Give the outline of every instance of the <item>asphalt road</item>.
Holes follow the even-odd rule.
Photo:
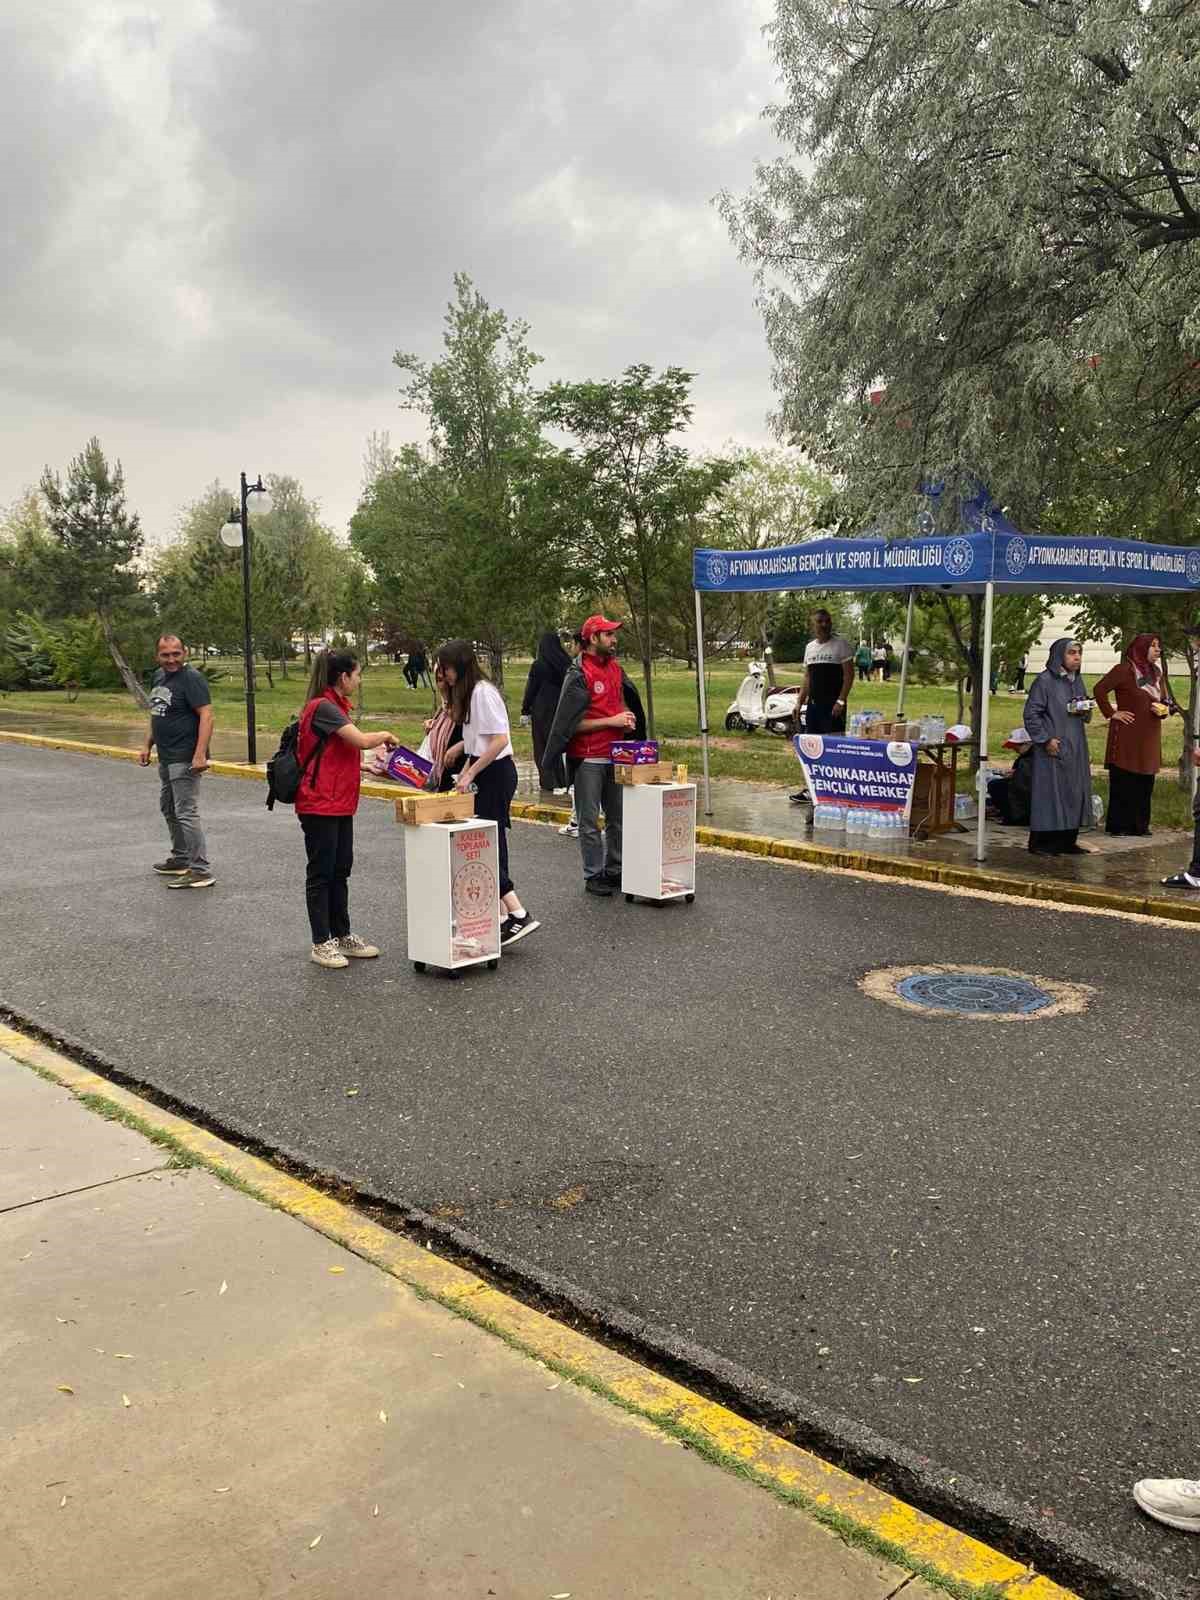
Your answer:
[[[1200,1542],[1141,1520],[1127,1496],[1135,1476],[1200,1474],[1200,1340],[1195,1323],[1200,1204],[1195,1076],[1199,934],[703,854],[695,905],[657,909],[583,897],[576,846],[549,829],[518,824],[511,843],[516,884],[545,926],[501,962],[454,983],[414,974],[405,960],[401,836],[388,805],[363,802],[352,896],[356,929],[385,945],[385,959],[331,974],[308,963],[299,831],[290,811],[265,812],[261,786],[212,778],[203,794],[217,889],[173,895],[147,869],[163,848],[155,775],[116,762],[0,747],[0,1004],[90,1046],[124,1070],[226,1124],[381,1195],[446,1217],[494,1252],[523,1260],[667,1338],[678,1337],[843,1436],[927,1479],[931,1494],[1019,1510],[1029,1525],[1109,1566],[1113,1593],[1192,1594],[1200,1575]],[[915,1017],[868,997],[857,982],[872,967],[925,961],[992,964],[1095,987],[1085,1014],[1008,1024]]]

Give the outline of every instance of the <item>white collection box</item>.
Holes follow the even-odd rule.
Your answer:
[[[646,784],[626,786],[623,791],[622,891],[628,901],[637,898],[656,901],[676,899],[695,900],[696,785],[690,783]]]
[[[417,972],[433,967],[456,973],[464,968],[484,964],[494,970],[500,957],[500,905],[496,822],[475,818],[458,822],[424,824],[404,827],[408,953]]]

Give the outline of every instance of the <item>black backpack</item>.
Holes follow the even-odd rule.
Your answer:
[[[284,730],[276,753],[267,763],[268,790],[266,802],[267,810],[273,810],[277,801],[292,806],[299,793],[302,781],[312,763],[311,786],[315,787],[321,757],[328,734],[316,734],[316,743],[302,765],[298,757],[299,719],[293,719]]]

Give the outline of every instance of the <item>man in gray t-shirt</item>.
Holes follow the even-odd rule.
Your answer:
[[[199,783],[207,767],[213,720],[210,689],[203,675],[186,664],[186,650],[177,636],[165,635],[158,640],[157,659],[159,664],[150,693],[150,722],[140,757],[141,766],[149,766],[152,749],[157,749],[160,775],[160,807],[167,824],[172,846],[167,858],[153,866],[171,888],[206,888],[214,885],[198,810]]]

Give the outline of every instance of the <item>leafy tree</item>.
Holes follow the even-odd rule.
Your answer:
[[[489,306],[465,274],[458,274],[445,320],[444,355],[430,364],[399,350],[393,361],[407,377],[401,404],[426,418],[429,437],[424,445],[406,445],[388,461],[390,446],[372,442],[365,467],[368,481],[351,524],[351,543],[371,566],[378,583],[381,606],[420,636],[461,634],[485,646],[493,680],[503,683],[503,650],[526,637],[555,605],[564,580],[565,481],[554,452],[540,437],[532,407],[531,374],[540,358],[527,347],[527,325]]]
[[[140,707],[149,708],[148,696],[123,655],[116,633],[116,618],[140,593],[136,563],[144,548],[138,518],[126,508],[123,471],[119,462],[110,468],[97,438],[93,437],[80,455],[70,462],[65,485],[57,472],[47,466],[40,481],[51,539],[49,573],[58,608],[63,615],[95,615],[121,680]]]
[[[690,386],[694,375],[672,366],[656,379],[646,364],[630,366],[618,380],[553,384],[538,397],[540,419],[573,435],[578,442],[574,455],[579,516],[575,553],[580,572],[589,575],[595,588],[620,592],[637,632],[645,685],[648,728],[654,730],[652,665],[654,594],[673,558],[678,561],[682,532],[690,532],[737,472],[736,461],[710,457],[693,463],[675,437],[691,420]]]
[[[785,93],[768,115],[792,155],[761,168],[749,198],[722,202],[738,242],[760,274],[768,338],[775,358],[782,431],[845,477],[868,515],[904,513],[915,485],[930,476],[977,475],[1027,523],[1061,480],[1065,455],[1086,444],[1098,417],[1119,428],[1130,454],[1110,463],[1119,481],[1173,461],[1193,485],[1197,476],[1200,394],[1194,367],[1200,245],[1200,14],[1195,7],[1121,0],[1105,8],[1064,0],[780,0],[771,38]],[[883,388],[890,425],[871,425],[871,394]]]

